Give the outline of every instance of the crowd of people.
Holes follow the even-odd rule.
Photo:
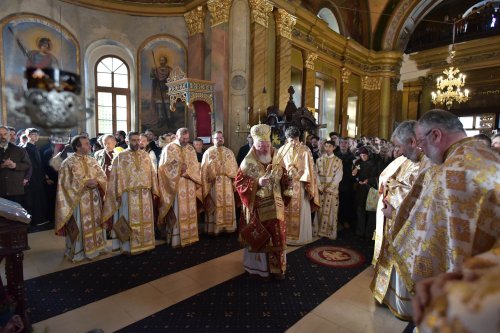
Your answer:
[[[399,318],[429,324],[426,314],[431,312],[427,295],[410,304],[415,292],[428,293],[436,275],[461,272],[467,259],[489,251],[498,256],[500,201],[500,135],[496,134],[488,143],[484,137],[468,138],[458,118],[447,111],[431,110],[418,121],[405,121],[398,126],[389,141],[377,137],[356,139],[340,136],[334,131],[325,139],[312,135],[302,142],[299,128],[290,125],[285,132],[286,142],[280,147],[272,147],[270,126],[263,124],[253,126],[245,144],[236,155],[224,145],[224,135],[219,131],[213,134],[210,147],[205,150],[202,139],[196,138],[191,142],[187,127],[158,137],[151,131],[108,134],[90,140],[85,132],[75,136],[67,147],[48,146],[37,150],[38,130],[31,127],[25,131],[26,143],[15,144],[22,140],[13,128],[0,126],[1,196],[23,205],[32,216],[32,223],[38,225],[53,221],[56,234],[66,238],[66,256],[74,262],[95,258],[106,251],[107,239],[112,238],[112,249],[129,254],[136,254],[155,249],[155,238],[163,237],[171,247],[187,246],[198,241],[200,233],[217,234],[239,232],[239,240],[245,245],[243,266],[248,273],[264,279],[286,277],[286,245],[305,245],[320,236],[335,240],[340,229],[352,228],[361,242],[375,241],[374,265],[375,272],[371,287],[376,300],[386,305]],[[456,279],[464,275],[452,275],[443,280]]]

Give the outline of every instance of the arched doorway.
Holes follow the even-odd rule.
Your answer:
[[[196,137],[206,137],[210,138],[212,131],[212,126],[211,111],[210,106],[207,102],[203,101],[194,101],[193,104],[196,116]]]

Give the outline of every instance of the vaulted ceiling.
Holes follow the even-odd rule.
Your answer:
[[[365,47],[376,50],[397,48],[404,50],[409,39],[418,24],[424,18],[435,20],[439,20],[448,12],[460,10],[480,0],[331,0],[270,0],[279,7],[284,6],[290,8],[290,4],[302,6],[314,14],[318,13],[321,8],[329,8],[339,20],[341,27],[341,33],[357,41]],[[112,11],[135,15],[156,16],[181,15],[199,5],[205,4],[207,0],[60,0],[70,3],[99,10]],[[394,32],[395,34],[389,42],[386,39],[387,31]],[[407,14],[400,15],[401,8]],[[401,40],[398,44],[397,40]]]

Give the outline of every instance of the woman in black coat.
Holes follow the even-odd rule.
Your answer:
[[[373,158],[371,152],[365,147],[361,147],[358,151],[360,159],[355,162],[352,174],[356,179],[356,188],[357,218],[356,235],[363,239],[367,238],[372,239],[376,224],[376,213],[365,210],[368,193],[370,187],[377,188],[378,186],[378,178],[381,172],[380,162],[377,159]]]

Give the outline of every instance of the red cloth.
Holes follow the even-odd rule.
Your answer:
[[[257,251],[260,252],[266,252],[268,255],[268,263],[271,273],[276,273],[283,274],[286,269],[286,263],[284,251],[286,248],[286,222],[276,219],[266,221],[261,222],[264,227],[270,235],[270,238],[268,242]],[[257,183],[256,180],[244,174],[239,170],[235,180],[236,188],[242,202],[245,207],[249,210],[253,195],[255,196],[253,208],[250,213],[252,221],[254,219],[258,220],[257,208],[259,207],[259,197],[255,195]],[[243,230],[247,225],[243,213],[240,220],[240,226],[239,230]]]

